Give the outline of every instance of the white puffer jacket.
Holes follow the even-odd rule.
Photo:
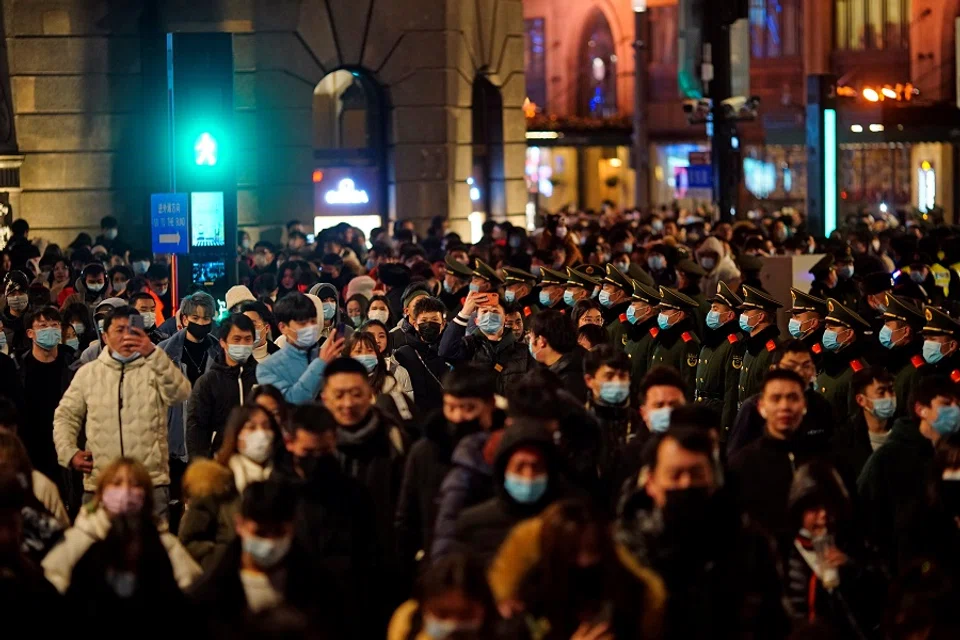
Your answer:
[[[108,513],[102,507],[92,512],[85,507],[79,513],[74,526],[66,531],[63,540],[46,555],[41,564],[46,578],[52,584],[63,594],[67,591],[75,565],[94,543],[105,539],[111,527],[111,521]],[[181,544],[178,539],[165,529],[165,525],[161,525],[160,538],[172,565],[175,580],[181,589],[186,589],[202,574],[202,570]]]
[[[78,451],[77,438],[82,427],[86,424],[87,450],[93,454],[94,471],[83,478],[86,491],[95,491],[98,476],[112,461],[122,456],[134,458],[146,466],[154,486],[169,485],[168,435],[167,407],[185,401],[190,395],[191,388],[188,380],[161,349],[156,349],[147,357],[125,364],[116,361],[106,348],[96,360],[80,368],[62,398],[54,416],[54,441],[60,466],[69,467],[70,461]]]

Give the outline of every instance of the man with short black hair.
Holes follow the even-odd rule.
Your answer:
[[[150,293],[144,292],[140,292],[129,295],[128,302],[143,317],[145,330],[153,343],[158,344],[169,337],[158,328],[156,321],[156,300]]]
[[[339,291],[344,291],[355,274],[345,272],[343,259],[340,255],[333,253],[328,253],[323,255],[320,262],[321,274],[321,281],[327,283],[331,284]]]
[[[530,353],[533,359],[558,376],[566,390],[582,403],[588,400],[588,391],[584,382],[583,363],[576,342],[576,333],[568,316],[557,311],[547,309],[533,316],[530,322],[528,341]]]
[[[258,384],[275,386],[291,404],[305,404],[316,400],[322,386],[324,371],[329,362],[337,358],[342,350],[344,340],[333,331],[320,349],[316,348],[320,332],[316,307],[310,299],[298,292],[293,292],[281,299],[273,309],[281,334],[287,337],[287,345],[260,363],[257,369]]]
[[[66,298],[60,307],[64,308],[75,303],[82,303],[93,309],[108,296],[106,271],[101,263],[94,262],[84,266],[74,285],[76,292]]]
[[[831,452],[837,461],[836,466],[844,480],[853,487],[869,457],[888,440],[897,410],[897,400],[894,389],[894,379],[886,369],[868,367],[854,374],[851,383],[851,392],[859,409],[856,415],[851,417],[851,423],[837,426],[831,447]]]
[[[440,299],[429,296],[420,296],[415,299],[411,313],[417,339],[402,346],[394,352],[394,358],[408,372],[417,406],[425,414],[440,408],[443,401],[443,387],[441,380],[450,369],[450,365],[438,353],[440,338],[446,326],[446,308]]]
[[[401,297],[402,305],[402,316],[397,326],[392,328],[388,327],[389,351],[393,352],[405,345],[417,342],[419,338],[415,326],[415,320],[413,312],[415,303],[422,297],[427,297],[433,295],[425,281],[417,281],[409,284],[404,290]]]
[[[163,309],[168,310],[172,309],[172,300],[170,288],[170,270],[167,266],[155,263],[150,265],[147,271],[146,276],[151,290],[156,294],[163,306]]]
[[[241,304],[239,311],[250,319],[253,323],[255,332],[253,356],[258,363],[262,362],[268,357],[281,349],[270,338],[271,327],[273,323],[273,315],[264,303],[257,301],[249,301]]]
[[[253,259],[254,265],[253,272],[255,277],[267,274],[271,274],[275,275],[277,272],[276,251],[272,243],[262,240],[254,244],[254,252]]]

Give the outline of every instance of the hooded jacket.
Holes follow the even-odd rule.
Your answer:
[[[188,461],[187,428],[187,417],[190,411],[190,396],[182,402],[169,406],[168,416],[169,455],[184,461]],[[186,339],[186,329],[182,329],[156,346],[159,350],[163,350],[187,380],[187,364],[182,361],[184,346]],[[209,371],[213,364],[218,358],[222,359],[222,351],[218,342],[213,336],[209,335],[204,339],[207,344],[207,361],[204,372]]]
[[[455,537],[459,545],[475,554],[488,565],[513,527],[521,521],[536,516],[547,506],[563,495],[562,480],[558,470],[558,459],[551,435],[538,424],[515,423],[505,430],[497,452],[493,467],[494,497],[462,512],[457,520]],[[506,467],[513,453],[523,447],[538,449],[545,457],[548,478],[546,492],[532,504],[523,504],[516,501],[504,488]]]
[[[288,402],[295,405],[300,405],[312,402],[316,399],[320,391],[327,362],[317,357],[318,351],[316,347],[307,351],[288,345],[274,353],[258,364],[257,371],[257,382],[261,385],[271,385],[277,388]]]
[[[189,381],[161,349],[157,348],[148,356],[123,364],[113,358],[108,348],[97,359],[79,370],[64,395],[54,414],[54,441],[60,466],[69,468],[72,458],[78,451],[77,439],[82,429],[86,427],[86,449],[93,454],[93,472],[84,476],[84,489],[94,492],[99,474],[115,459],[122,456],[135,458],[146,466],[155,487],[170,485],[168,445],[168,408],[187,400],[190,393]]]
[[[406,370],[417,406],[426,413],[442,408],[442,399],[443,393],[442,378],[451,368],[447,361],[438,354],[439,341],[433,344],[428,344],[419,339],[415,342],[410,343],[395,351],[393,357],[402,368]]]
[[[195,383],[188,405],[186,428],[187,451],[190,459],[198,457],[210,457],[221,445],[228,416],[234,407],[242,406],[256,383],[256,361],[252,356],[244,363],[232,367],[227,365],[222,352]]]
[[[466,320],[459,315],[447,327],[443,333],[439,348],[439,355],[451,363],[468,361],[497,371],[497,392],[503,394],[512,381],[516,381],[532,369],[534,361],[526,346],[516,341],[512,331],[505,330],[500,341],[492,341],[479,331],[471,335],[466,335]]]
[[[207,572],[211,569],[235,536],[235,516],[239,513],[240,495],[235,486],[231,470],[211,460],[201,459],[190,464],[183,477],[183,490],[188,506],[180,522],[178,536],[180,541],[194,560]]]
[[[70,305],[76,303],[84,304],[91,308],[95,308],[104,300],[104,296],[110,288],[106,282],[101,290],[95,297],[89,298],[88,294],[93,293],[88,291],[84,277],[78,277],[75,282],[74,286],[75,292],[66,298],[60,306],[61,308],[65,308]]]
[[[709,297],[716,294],[718,283],[722,281],[728,285],[731,290],[737,290],[741,276],[740,272],[725,245],[719,238],[710,235],[701,245],[697,251],[697,261],[703,252],[715,252],[718,256],[717,264],[700,280],[700,287],[702,294]]]

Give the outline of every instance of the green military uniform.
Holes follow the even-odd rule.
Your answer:
[[[639,263],[631,262],[629,266],[627,275],[632,279],[648,287],[656,289],[657,287],[653,279],[648,272],[641,267]]]
[[[494,269],[479,259],[476,259],[474,269],[472,273],[472,277],[477,277],[485,280],[489,282],[493,291],[496,291],[503,287],[504,281],[497,273]]]
[[[464,286],[458,290],[449,292],[445,290],[441,292],[440,298],[448,308],[447,322],[451,322],[461,310],[466,296],[469,292],[469,286]],[[453,272],[459,280],[466,281],[468,285],[473,275],[473,269],[466,265],[458,262],[448,255],[445,259],[447,270]]]
[[[610,343],[616,348],[623,349],[625,344],[626,322],[626,311],[631,303],[630,299],[634,289],[632,280],[625,275],[612,264],[607,264],[606,269],[606,274],[602,282],[603,285],[612,285],[626,293],[626,300],[602,311]]]
[[[763,381],[770,368],[773,355],[780,341],[780,332],[775,320],[756,334],[746,337],[743,342],[742,353],[734,356],[733,366],[740,369],[738,388],[738,408],[745,400],[761,391]],[[774,318],[777,310],[782,307],[781,303],[765,292],[751,286],[743,285],[743,302],[740,306],[741,311],[756,309],[762,310]]]
[[[725,435],[732,426],[737,412],[737,397],[740,370],[734,367],[734,357],[740,355],[743,336],[736,318],[715,329],[707,328],[700,354],[696,375],[695,402],[715,412],[720,419],[721,433]],[[742,300],[733,293],[724,282],[719,282],[716,293],[710,300],[735,310],[742,304]]]
[[[960,350],[956,350],[933,364],[928,362],[920,368],[917,384],[922,384],[924,379],[934,376],[946,378],[952,381],[960,394]],[[944,312],[937,308],[928,306],[924,308],[925,322],[923,329],[923,336],[945,336],[960,342],[960,325]]]
[[[804,334],[795,335],[791,332],[791,337],[801,340],[811,351],[818,372],[822,369],[823,353],[822,336],[825,329],[824,319],[828,313],[827,301],[795,288],[791,288],[792,306],[790,310],[791,315],[797,315],[811,312],[817,314],[819,321],[818,326]]]
[[[546,267],[541,267],[541,272],[540,285],[541,289],[547,286],[556,286],[562,289],[566,286],[567,279],[566,274]],[[568,311],[561,294],[551,307],[546,307],[538,302],[539,309],[549,308],[564,313]]]
[[[897,402],[897,415],[909,416],[908,398],[919,377],[920,371],[926,364],[921,354],[923,341],[920,335],[924,325],[925,317],[923,311],[907,298],[886,294],[884,302],[886,308],[881,318],[884,322],[897,321],[909,325],[912,334],[909,342],[887,349],[885,369],[894,377],[894,386]]]
[[[696,319],[694,314],[698,303],[689,297],[673,289],[660,287],[660,306],[661,314],[665,313],[670,314],[676,311],[683,311],[684,317],[667,328],[661,327],[655,338],[656,344],[651,356],[650,367],[661,366],[668,366],[676,370],[684,381],[687,398],[692,402],[696,385],[696,374],[699,360],[700,342],[695,329]]]
[[[679,291],[697,302],[698,306],[695,311],[698,335],[702,340],[706,334],[706,317],[710,310],[711,304],[700,288],[700,280],[708,273],[696,262],[688,258],[684,258],[677,263],[677,271],[682,272],[690,284]]]
[[[507,301],[505,292],[505,301],[516,305],[520,308],[523,319],[525,332],[528,328],[530,318],[539,311],[534,290],[537,284],[537,277],[530,273],[520,269],[512,267],[503,267],[505,288],[515,284],[523,284],[530,287],[531,293],[521,298],[511,301]]]
[[[587,300],[596,298],[602,285],[602,278],[595,278],[586,274],[582,270],[567,267],[567,288],[575,287],[586,291],[588,295],[582,299]]]
[[[657,322],[657,316],[655,312],[651,317],[636,324],[630,323],[626,328],[624,349],[631,361],[631,381],[634,393],[638,390],[640,381],[649,369],[650,361],[656,342],[656,337],[660,331]],[[632,295],[632,300],[642,302],[652,307],[658,307],[661,301],[659,290],[634,280],[634,291]]]
[[[816,378],[816,387],[832,407],[834,417],[838,424],[844,424],[857,410],[857,405],[849,390],[853,375],[868,365],[863,355],[868,349],[877,347],[867,344],[864,334],[870,330],[870,325],[859,314],[832,298],[827,298],[828,314],[825,320],[829,323],[841,325],[854,331],[856,336],[851,343],[837,351],[825,350],[822,370]]]

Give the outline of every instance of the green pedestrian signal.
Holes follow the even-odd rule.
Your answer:
[[[201,166],[215,166],[218,161],[218,144],[215,138],[208,132],[204,132],[198,137],[194,146],[195,158],[196,165]]]

